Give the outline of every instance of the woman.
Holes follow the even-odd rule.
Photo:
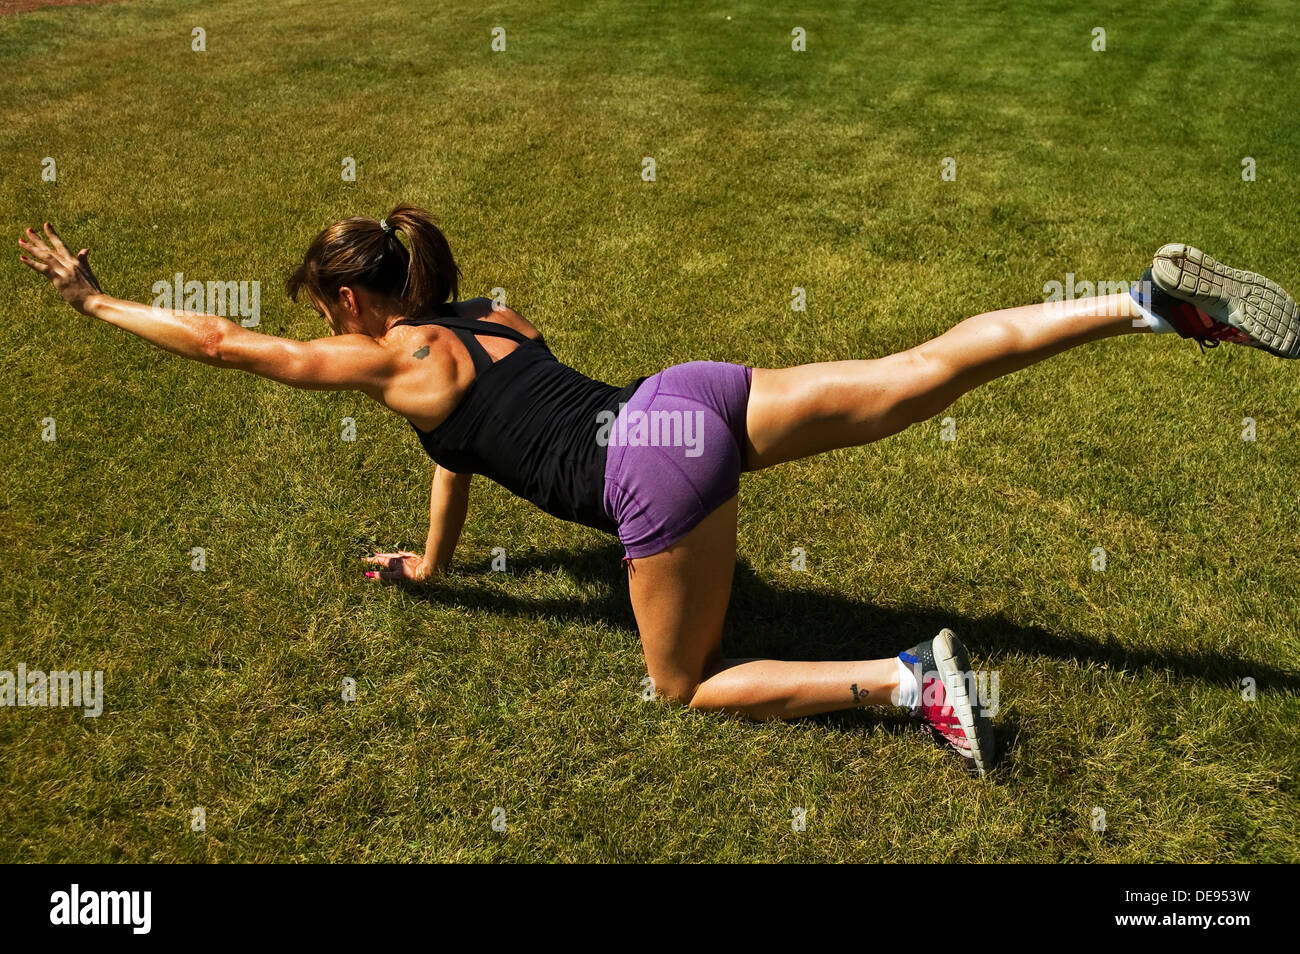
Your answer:
[[[993,738],[963,646],[949,629],[889,660],[803,662],[722,658],[719,646],[734,568],[739,473],[880,439],[939,413],[967,390],[1077,345],[1121,334],[1173,332],[1213,346],[1226,339],[1290,358],[1300,356],[1300,322],[1293,299],[1266,278],[1228,268],[1187,245],[1166,245],[1131,293],[1020,307],[970,317],[931,341],[883,358],[764,369],[713,361],[681,364],[619,388],[592,380],[556,361],[537,329],[515,311],[486,299],[459,300],[459,272],[445,237],[425,211],[404,204],[379,221],[354,216],[322,230],[286,284],[291,298],[305,293],[331,326],[332,337],[303,342],[260,334],[220,317],[159,309],[102,294],[84,249],[72,256],[50,224],[19,241],[22,262],[48,278],[71,306],[185,357],[310,389],[359,390],[408,420],[435,463],[425,554],[402,551],[368,558],[385,569],[366,574],[377,581],[422,580],[448,567],[465,519],[472,473],[482,473],[555,515],[617,534],[624,545],[630,597],[656,692],[699,709],[735,712],[757,719],[790,718],[857,706],[904,705],[981,776],[993,763]]]

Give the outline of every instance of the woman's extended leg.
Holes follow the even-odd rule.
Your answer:
[[[970,389],[1073,347],[1107,337],[1149,330],[1129,293],[1027,306],[986,313],[964,320],[941,335],[908,350],[877,359],[833,361],[779,369],[754,369],[747,413],[747,469],[754,470],[839,448],[874,442],[936,415]]]
[[[1144,329],[1128,294],[1065,303],[1017,308],[970,318],[937,338],[902,353],[875,360],[834,362],[777,370],[755,369],[747,407],[748,470],[824,451],[879,439],[935,414],[972,387],[1087,341]],[[758,719],[790,718],[855,707],[906,702],[925,711],[932,724],[959,747],[977,733],[941,724],[953,714],[941,683],[923,679],[900,696],[902,676],[898,659],[822,662],[722,658],[720,643],[734,569],[737,501],[734,497],[715,510],[671,548],[634,560],[628,570],[630,593],[650,675],[659,694],[701,709],[731,712]],[[965,653],[942,633],[933,643],[948,647],[945,665]],[[937,697],[917,700],[916,690],[923,688]],[[930,658],[929,642],[915,649]]]
[[[632,598],[651,676],[662,694],[702,709],[729,711],[760,719],[787,718],[864,705],[906,703],[981,774],[991,765],[993,745],[984,703],[964,685],[973,674],[961,643],[948,629],[894,659],[851,662],[798,662],[722,658],[720,644],[735,555],[736,500],[732,497],[671,548],[638,560],[628,569]],[[827,362],[777,370],[754,369],[746,410],[746,469],[754,470],[836,448],[872,442],[934,415],[976,386],[1088,341],[1149,329],[1132,296],[1125,294],[1030,306],[979,315],[908,351],[875,360]],[[1218,317],[1152,305],[1163,329],[1201,340],[1241,340],[1244,328],[1250,341],[1285,357],[1300,357],[1300,322],[1294,302],[1280,288],[1249,273],[1232,274],[1202,295]],[[1168,246],[1160,252],[1178,267],[1163,283],[1181,288],[1190,261],[1204,273],[1220,267],[1181,246]],[[1263,288],[1270,306],[1251,331],[1253,297],[1237,293],[1235,282]],[[1200,279],[1188,287],[1201,292]]]

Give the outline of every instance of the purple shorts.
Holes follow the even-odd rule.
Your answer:
[[[724,362],[697,361],[676,365],[647,378],[620,411],[610,431],[605,465],[604,508],[617,527],[627,560],[647,556],[667,549],[738,492],[746,445],[746,412],[753,368]]]

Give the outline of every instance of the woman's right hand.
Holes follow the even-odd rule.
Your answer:
[[[418,582],[426,580],[435,574],[433,569],[426,565],[421,555],[407,551],[399,551],[388,553],[380,553],[366,558],[366,562],[386,567],[378,571],[366,571],[367,578],[382,582],[392,582],[405,581]]]
[[[68,304],[83,314],[89,314],[86,301],[103,293],[90,265],[88,249],[83,249],[74,256],[64,244],[50,223],[45,222],[44,229],[49,245],[30,227],[18,243],[24,254],[20,255],[20,261],[48,279]]]

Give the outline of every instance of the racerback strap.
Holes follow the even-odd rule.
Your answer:
[[[515,330],[498,323],[462,317],[450,314],[404,319],[396,323],[420,326],[434,324],[451,329],[470,353],[477,376],[494,363],[491,357],[477,340],[475,335],[486,335],[506,338],[515,341],[521,346],[528,344],[544,344],[542,339],[531,339]],[[445,312],[448,306],[444,305],[438,309]]]

